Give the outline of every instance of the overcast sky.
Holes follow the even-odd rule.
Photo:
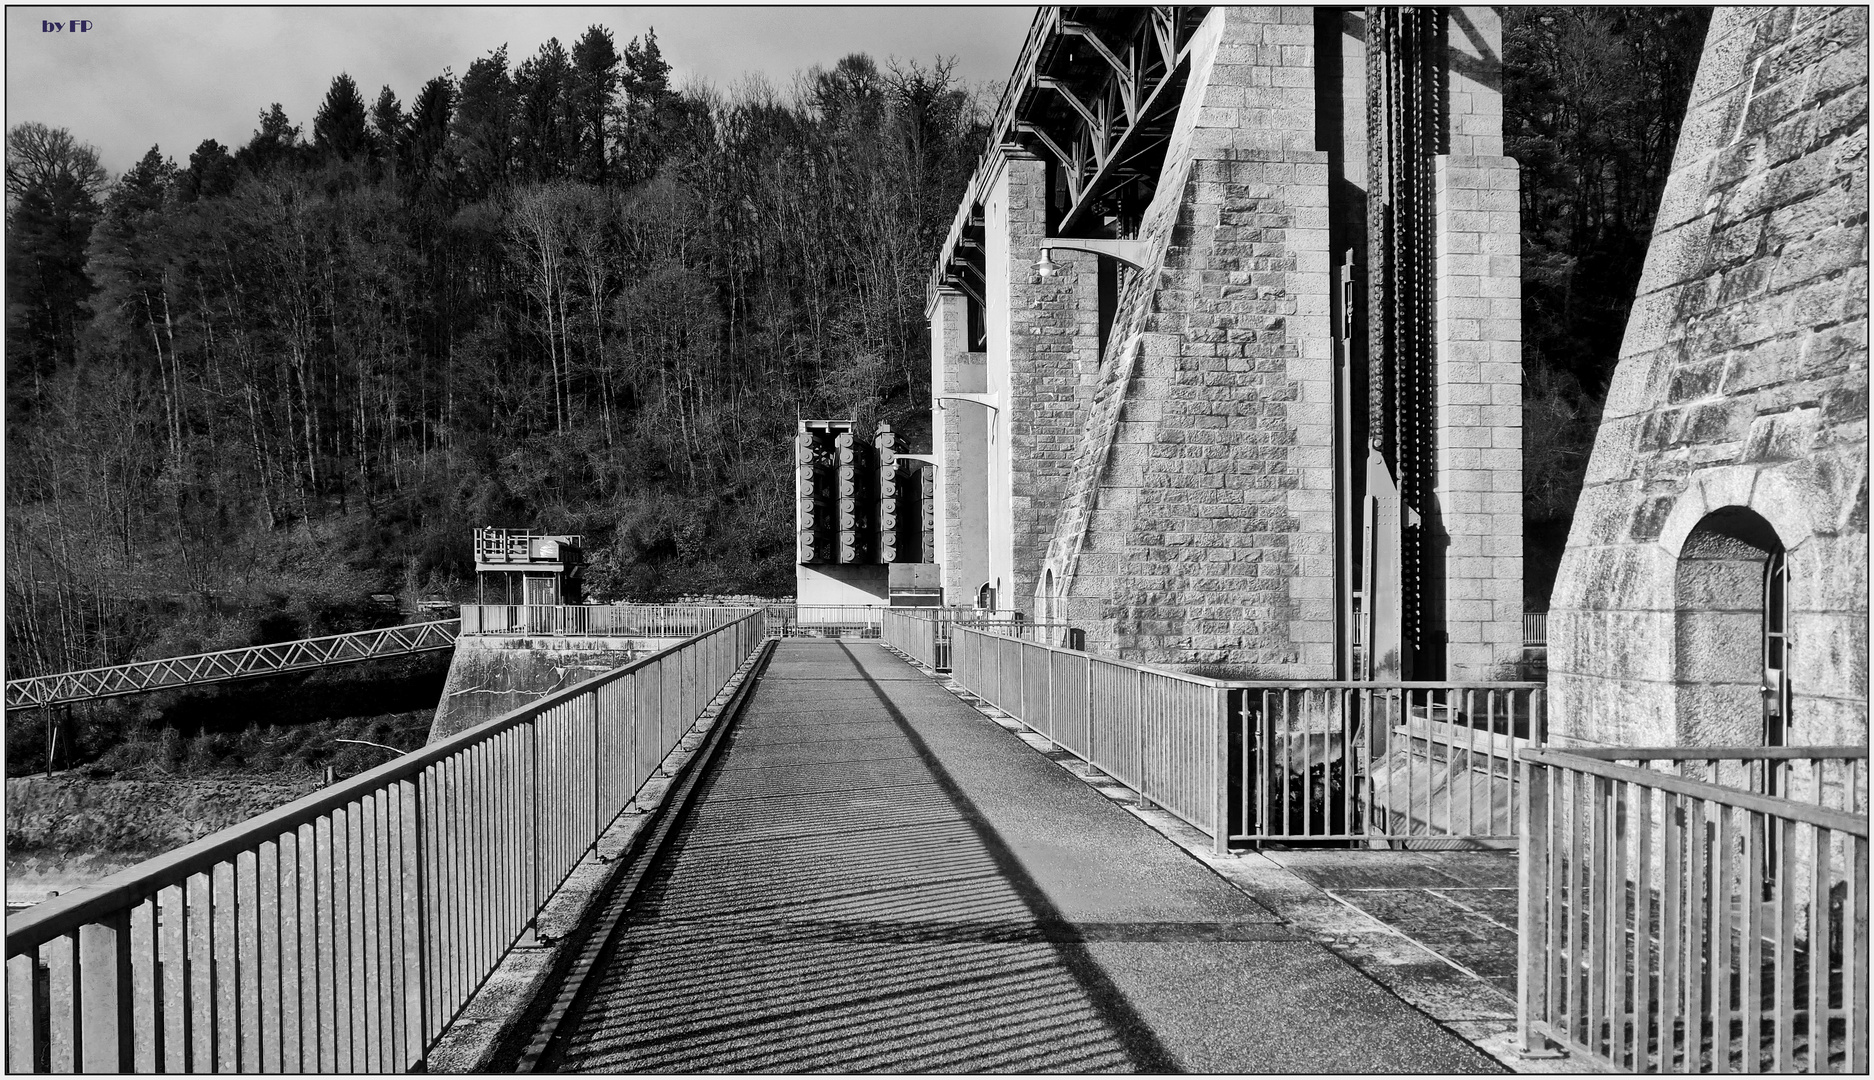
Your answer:
[[[387,83],[407,108],[417,88],[446,68],[463,75],[471,61],[506,42],[510,64],[517,64],[553,36],[568,48],[594,22],[611,30],[621,54],[627,42],[652,27],[678,86],[696,77],[726,89],[754,71],[785,89],[795,73],[854,52],[924,61],[951,55],[968,84],[993,83],[997,93],[1010,72],[1033,14],[1033,7],[452,7],[117,7],[65,5],[7,7],[6,124],[39,121],[98,147],[113,177],[125,170],[154,143],[181,165],[205,137],[235,148],[249,140],[262,110],[278,101],[305,136],[333,76],[350,73],[369,103]],[[73,21],[89,21],[88,31],[72,33]],[[67,24],[63,32],[45,32],[53,22]]]

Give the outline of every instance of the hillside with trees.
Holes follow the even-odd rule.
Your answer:
[[[363,601],[374,592],[460,599],[470,586],[469,529],[489,523],[587,534],[590,593],[646,601],[692,592],[791,593],[790,438],[796,416],[884,419],[916,439],[929,428],[924,292],[931,259],[986,137],[980,102],[953,78],[948,62],[880,64],[859,54],[799,76],[792,88],[677,89],[653,32],[623,44],[595,25],[568,48],[555,40],[516,62],[503,47],[427,81],[404,102],[390,86],[371,93],[341,72],[308,122],[262,108],[250,141],[234,148],[207,139],[181,157],[156,146],[113,183],[77,135],[28,122],[10,130],[7,178],[7,669],[17,676],[357,627],[387,617]]]

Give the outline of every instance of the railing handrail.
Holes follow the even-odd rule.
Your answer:
[[[1615,764],[1600,757],[1588,757],[1572,751],[1553,748],[1532,747],[1523,750],[1520,756],[1525,763],[1535,766],[1553,766],[1705,800],[1865,838],[1870,836],[1866,816],[1646,769],[1640,767]],[[1842,748],[1859,751],[1858,757],[1866,757],[1866,748]]]
[[[673,651],[683,649],[713,635],[726,632],[765,612],[752,610],[744,616],[567,687],[357,775],[135,865],[69,893],[43,901],[6,919],[6,956],[16,956],[113,911],[138,902],[207,868],[312,820],[323,812],[343,806],[388,784],[420,774],[425,768],[467,747],[511,729],[568,700],[626,676]]]
[[[1642,760],[1724,761],[1739,760],[1807,760],[1866,759],[1870,753],[1866,746],[1681,747],[1597,747],[1591,748],[1551,746],[1546,751],[1561,753],[1603,761]]]
[[[1461,681],[1385,680],[1292,680],[1270,679],[1220,679],[1181,672],[1147,663],[1067,649],[1031,640],[1029,644],[1056,652],[1090,657],[1097,662],[1140,670],[1212,688],[1256,690],[1367,689],[1408,691],[1486,689],[1541,689],[1547,687],[1544,681],[1465,680]],[[987,632],[960,625],[956,629],[979,633]]]

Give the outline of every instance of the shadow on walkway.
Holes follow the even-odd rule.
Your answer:
[[[601,963],[542,1068],[561,1071],[800,1072],[1151,1072],[1272,1068],[1489,1069],[1492,1063],[1359,977],[1115,809],[877,647],[830,642],[784,642],[713,771],[628,915],[615,952]],[[1305,1054],[1306,1032],[1250,1040],[1201,1029],[1242,1026],[1243,986],[1265,986],[1272,1001],[1319,989],[1316,1012],[1353,1002],[1355,1024],[1376,1010],[1392,1019],[1401,1045],[1449,1041],[1434,1052],[1389,1059],[1382,1038],[1368,1054]],[[1289,1025],[1288,1003],[1265,1020]],[[1252,956],[1261,961],[1254,977],[1238,972]]]

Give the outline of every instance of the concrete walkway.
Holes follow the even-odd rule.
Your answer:
[[[833,1072],[1409,1072],[1500,1071],[1500,1066],[1302,934],[875,643],[789,639],[779,649],[688,818],[629,914],[617,951],[600,970],[543,1067],[562,1071]]]

